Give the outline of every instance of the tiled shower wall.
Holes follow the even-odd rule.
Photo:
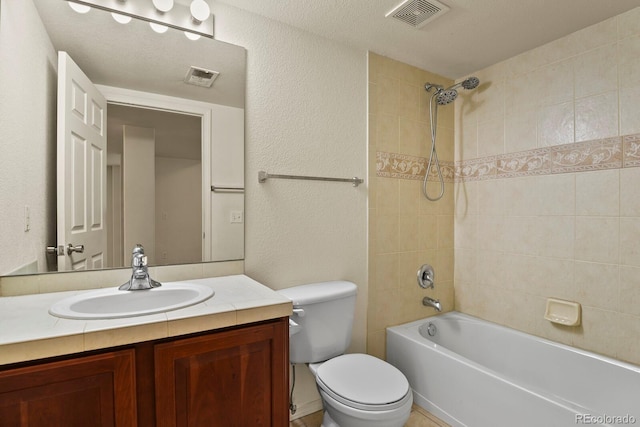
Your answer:
[[[640,364],[640,181],[640,88],[640,7],[473,74],[481,79],[481,85],[456,102],[455,227],[455,306],[458,310],[550,339]],[[557,326],[543,319],[547,296],[580,302],[584,308],[581,327]]]
[[[368,353],[385,358],[385,327],[418,319],[434,314],[436,310],[422,306],[422,298],[427,295],[441,300],[444,311],[453,309],[453,184],[451,179],[446,185],[445,196],[439,202],[428,202],[421,194],[421,177],[425,172],[424,158],[428,155],[430,147],[430,129],[428,111],[428,95],[424,89],[425,81],[449,86],[453,81],[378,55],[369,53],[369,233],[369,296],[367,330]],[[453,106],[440,109],[437,129],[438,145],[440,160],[451,170],[454,154],[453,123]],[[435,290],[423,290],[417,285],[416,272],[423,263],[434,265],[436,282]],[[438,193],[437,185],[429,184],[430,193]]]

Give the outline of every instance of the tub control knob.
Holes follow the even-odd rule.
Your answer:
[[[420,287],[427,289],[428,288],[434,288],[434,278],[435,274],[432,266],[428,264],[423,264],[420,268],[417,273],[417,281]]]

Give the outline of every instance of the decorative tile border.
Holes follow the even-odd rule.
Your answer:
[[[551,172],[550,148],[543,148],[529,151],[499,155],[496,160],[497,178],[501,178],[522,176],[547,174]]]
[[[623,167],[635,167],[640,166],[640,134],[633,135],[623,136],[623,160]]]
[[[501,155],[467,160],[459,162],[441,162],[441,169],[445,182],[459,182],[538,175],[542,175],[632,167],[640,167],[640,133],[621,137],[616,137],[548,147]],[[425,158],[385,152],[376,152],[376,176],[406,179],[424,180],[428,160]],[[431,169],[429,180],[437,180],[437,172]]]
[[[454,179],[456,181],[472,181],[490,179],[495,178],[496,174],[496,157],[489,157],[485,158],[473,159],[466,161],[454,163],[456,172]]]
[[[377,176],[408,179],[420,179],[420,176],[424,177],[426,172],[425,161],[423,158],[393,153],[381,152],[376,152],[376,166]]]
[[[563,173],[596,170],[621,168],[623,166],[622,143],[620,137],[612,138],[563,145],[551,147],[551,163],[552,173]]]
[[[394,178],[407,179],[423,180],[425,175],[428,164],[428,159],[420,157],[384,152],[376,152],[376,170],[377,176]],[[448,182],[453,182],[455,177],[455,169],[453,163],[449,162],[440,162],[443,178]],[[436,170],[432,167],[428,180],[430,181],[438,179]]]

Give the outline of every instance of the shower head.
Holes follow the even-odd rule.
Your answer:
[[[471,76],[461,82],[455,84],[446,89],[444,89],[441,85],[430,83],[426,83],[425,86],[426,91],[431,92],[431,90],[435,90],[435,92],[432,96],[432,100],[434,96],[438,105],[446,105],[454,101],[458,95],[457,88],[461,87],[467,90],[475,89],[480,83],[479,79],[475,76]]]
[[[468,78],[461,82],[461,86],[465,89],[469,90],[474,89],[478,86],[480,82],[478,78],[474,76],[472,76]]]
[[[447,90],[453,90],[458,88],[461,87],[467,90],[475,89],[479,84],[480,82],[478,78],[473,76],[472,76],[447,88]]]
[[[424,195],[428,200],[433,201],[439,200],[443,197],[445,188],[444,180],[437,155],[436,148],[437,117],[438,113],[438,106],[443,106],[452,103],[458,96],[458,92],[456,88],[461,87],[468,90],[474,89],[481,83],[477,77],[472,76],[445,89],[441,85],[430,83],[425,83],[425,90],[428,92],[434,91],[429,100],[429,113],[431,132],[431,153],[427,165],[427,169],[424,177],[422,189]],[[432,198],[427,191],[427,181],[431,173],[434,164],[437,173],[440,185],[440,194]]]
[[[457,98],[458,94],[458,92],[454,89],[445,89],[447,90],[442,90],[437,93],[436,96],[436,102],[440,105],[446,105],[452,102]]]

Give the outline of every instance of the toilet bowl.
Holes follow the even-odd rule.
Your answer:
[[[351,282],[336,281],[297,286],[277,291],[293,301],[294,312],[290,319],[290,363],[307,363],[314,376],[323,403],[324,411],[322,427],[403,427],[410,415],[413,397],[407,378],[396,368],[384,361],[367,354],[344,354],[350,342],[354,314],[357,286]]]
[[[366,354],[347,354],[331,359],[327,362],[309,365],[311,371],[314,375],[322,399],[325,412],[323,419],[322,427],[402,427],[409,418],[413,401],[412,392],[405,376],[396,368],[386,362]]]

